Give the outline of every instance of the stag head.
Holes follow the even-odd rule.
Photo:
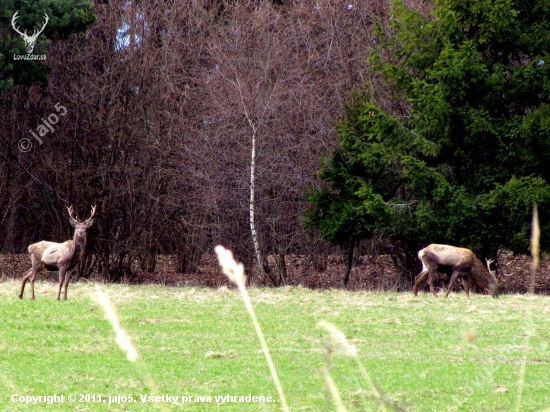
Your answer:
[[[36,40],[38,36],[45,28],[49,20],[48,14],[44,13],[45,20],[43,25],[41,29],[34,31],[32,36],[27,36],[26,30],[22,33],[17,25],[16,27],[16,22],[19,16],[18,15],[19,11],[16,11],[11,20],[12,26],[15,31],[20,34],[24,41],[27,53],[30,54],[32,53],[35,45]]]
[[[78,218],[73,215],[74,211],[72,206],[67,208],[70,218],[70,223],[75,229],[75,238],[84,237],[86,234],[86,230],[91,227],[94,221],[93,218],[95,214],[96,210],[96,206],[92,206],[92,210],[91,215],[87,220],[80,222]]]
[[[492,271],[490,268],[490,264],[494,262],[493,260],[489,259],[490,260],[486,259],[487,268],[489,272],[493,278],[493,281],[489,283],[488,289],[493,297],[496,298],[498,297],[498,289],[499,291],[498,283],[496,277],[496,271]]]

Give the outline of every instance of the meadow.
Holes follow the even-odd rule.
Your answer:
[[[550,408],[550,296],[504,295],[497,299],[475,293],[469,300],[462,293],[436,299],[429,294],[357,292],[338,290],[316,291],[302,288],[252,289],[250,297],[265,336],[290,409],[296,411],[338,410],[327,387],[324,372],[329,371],[346,410],[475,411],[535,411]],[[118,311],[120,325],[130,337],[139,357],[131,363],[115,341],[115,332],[96,296],[96,283],[78,282],[69,286],[68,301],[55,301],[57,284],[40,279],[36,282],[36,301],[29,300],[29,289],[22,301],[17,298],[20,280],[0,283],[0,381],[2,388],[0,410],[124,411],[179,410],[206,411],[280,411],[281,406],[259,342],[237,289],[172,288],[160,286],[100,285]],[[348,356],[333,341],[327,331],[318,324],[323,321],[334,324],[357,350],[356,358]],[[369,377],[384,400],[381,404],[374,396]]]

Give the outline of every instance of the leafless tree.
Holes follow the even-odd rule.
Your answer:
[[[107,280],[119,280],[155,270],[158,254],[175,253],[180,271],[197,271],[201,257],[219,242],[229,246],[247,265],[257,261],[255,273],[275,284],[293,283],[302,276],[287,264],[289,254],[303,254],[316,263],[326,247],[302,227],[308,187],[319,184],[316,178],[320,157],[336,146],[335,126],[349,93],[369,80],[366,57],[372,44],[372,25],[387,13],[388,3],[374,0],[351,5],[331,0],[277,2],[245,0],[230,2],[208,0],[152,3],[117,0],[96,3],[97,24],[86,33],[51,43],[49,62],[53,65],[49,85],[17,90],[0,98],[0,248],[20,252],[35,238],[65,238],[70,230],[59,210],[70,201],[79,204],[97,202],[102,220],[91,229],[88,258],[82,263],[81,274],[99,271]],[[59,101],[68,111],[39,145],[29,134]],[[26,153],[18,149],[18,141],[30,137],[34,147]]]

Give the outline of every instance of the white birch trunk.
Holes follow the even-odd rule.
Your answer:
[[[250,170],[250,188],[249,211],[249,215],[250,227],[255,254],[259,270],[260,270],[262,281],[264,281],[266,274],[263,267],[261,255],[260,245],[257,232],[255,225],[255,171],[256,149],[256,129],[253,128],[251,149]]]

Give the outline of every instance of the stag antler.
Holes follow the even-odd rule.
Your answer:
[[[90,217],[84,222],[82,223],[87,223],[91,221],[95,214],[96,210],[96,206],[94,206],[96,205],[92,206],[92,212]]]
[[[23,32],[20,31],[18,26],[16,26],[16,22],[18,18],[19,11],[16,11],[13,16],[11,21],[13,29],[19,34],[21,35],[26,45],[26,49],[28,53],[32,53],[38,35],[42,33],[46,26],[49,20],[48,14],[44,13],[45,20],[43,25],[41,29],[37,31],[36,29],[31,37],[27,35],[26,30]]]
[[[487,269],[488,269],[490,273],[494,273],[490,268],[490,264],[494,262],[494,260],[490,259],[485,259],[487,264]]]
[[[96,205],[92,206],[92,210],[91,215],[88,219],[83,222],[80,222],[77,217],[73,215],[74,211],[72,204],[71,206],[67,208],[70,218],[75,223],[82,223],[86,224],[90,222],[94,216],[96,211]]]
[[[78,221],[77,217],[73,216],[74,210],[72,204],[71,206],[67,208],[71,221],[74,221],[72,222],[77,223]]]

